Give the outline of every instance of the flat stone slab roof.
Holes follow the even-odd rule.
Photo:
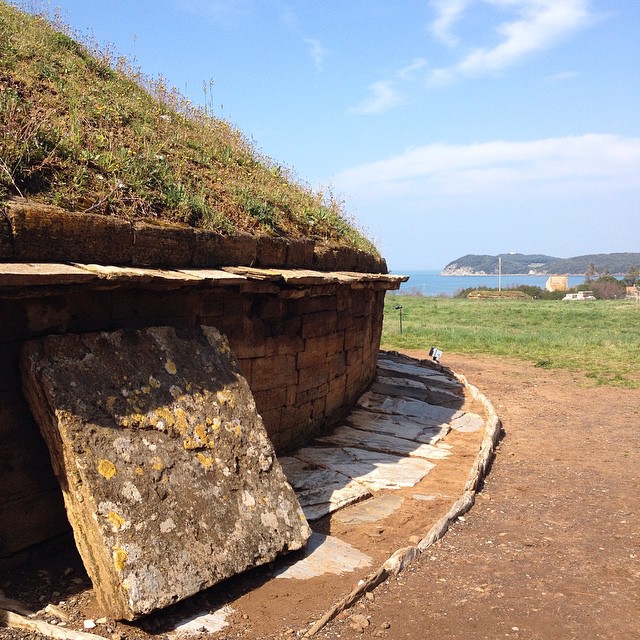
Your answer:
[[[271,282],[296,287],[336,284],[392,290],[398,289],[401,283],[407,280],[408,276],[352,272],[328,272],[303,269],[262,269],[249,267],[195,268],[170,269],[72,263],[0,263],[0,291],[21,288],[49,286],[80,285],[88,286],[109,283],[114,285],[167,284],[185,286],[219,286],[248,285],[252,283]]]

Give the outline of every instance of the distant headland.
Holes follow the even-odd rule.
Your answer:
[[[633,268],[640,268],[640,253],[626,253],[591,254],[568,258],[560,258],[544,255],[530,255],[515,253],[510,253],[495,255],[486,255],[468,254],[448,263],[439,274],[443,276],[465,276],[494,275],[499,273],[499,259],[501,259],[501,272],[505,275],[550,275],[554,274],[587,275],[594,276],[606,274],[617,275],[623,275],[627,273]]]

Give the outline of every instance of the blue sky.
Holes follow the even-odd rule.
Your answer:
[[[136,61],[146,74],[163,76],[194,102],[212,105],[215,114],[235,124],[266,155],[293,169],[302,181],[333,192],[386,257],[391,270],[440,268],[463,254],[543,253],[560,257],[622,251],[640,251],[640,7],[639,0],[322,0],[52,0],[66,23]]]

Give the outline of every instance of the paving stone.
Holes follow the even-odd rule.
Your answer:
[[[376,491],[384,489],[395,489],[414,486],[428,474],[435,466],[432,462],[419,458],[406,457],[348,447],[343,448],[333,447],[307,447],[296,452],[296,457],[314,465],[337,471],[354,479],[363,484],[371,491]]]
[[[362,396],[358,402],[358,406],[373,411],[384,413],[400,415],[421,417],[433,420],[438,420],[444,422],[449,422],[454,419],[461,416],[463,412],[455,409],[430,404],[426,402],[410,398],[396,397],[391,397],[371,392],[367,392]]]
[[[371,496],[366,487],[341,473],[328,469],[318,467],[293,457],[281,457],[279,461],[287,479],[294,489],[307,520],[313,521],[337,510]]]
[[[421,390],[423,391],[427,389],[427,385],[424,381],[405,377],[395,377],[383,375],[377,375],[375,382],[381,385],[404,387]]]
[[[172,631],[167,634],[170,638],[188,638],[196,636],[200,638],[203,633],[213,634],[219,632],[229,625],[227,618],[234,613],[234,609],[229,606],[225,606],[213,612],[201,612],[177,623]]]
[[[177,329],[158,327],[93,334],[51,336],[27,343],[22,356],[23,381],[29,403],[47,442],[79,549],[102,609],[113,618],[130,620],[173,603],[248,568],[269,562],[282,552],[301,548],[311,534],[300,506],[279,465],[246,382],[225,338],[214,328]]]
[[[274,577],[282,579],[293,579],[306,580],[329,573],[339,575],[372,565],[372,558],[351,545],[332,536],[327,536],[314,532],[303,552],[303,557],[292,564],[276,572]]]
[[[451,426],[446,422],[441,422],[418,417],[407,417],[389,414],[382,414],[362,409],[355,409],[344,420],[357,428],[377,433],[382,433],[423,443],[434,444],[449,432]]]
[[[456,380],[448,377],[426,366],[416,364],[399,362],[387,358],[381,357],[378,361],[378,365],[381,373],[390,372],[405,374],[410,376],[414,376],[421,379],[426,378],[427,383],[432,382],[438,382],[462,389],[462,385]]]
[[[334,518],[344,524],[349,524],[353,525],[366,523],[377,522],[391,515],[401,507],[404,501],[402,497],[394,494],[388,493],[373,498],[363,503],[359,503],[341,511],[334,516]]]
[[[451,427],[460,432],[464,432],[468,433],[477,431],[484,426],[484,420],[482,416],[474,413],[465,413],[465,414],[451,421]]]
[[[384,434],[378,434],[344,425],[336,428],[330,435],[318,438],[317,441],[326,444],[330,444],[341,447],[355,447],[369,450],[428,459],[442,459],[450,456],[450,451],[428,444],[423,444],[410,440]]]

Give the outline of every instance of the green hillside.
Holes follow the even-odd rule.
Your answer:
[[[591,254],[565,259],[543,255],[509,254],[502,254],[494,256],[469,254],[461,257],[447,264],[441,273],[448,275],[467,275],[498,274],[499,257],[502,259],[502,274],[588,274],[592,275],[613,274],[626,274],[631,268],[640,266],[640,253],[630,253]]]
[[[77,212],[89,212],[131,219],[155,218],[223,232],[242,231],[298,238],[304,237],[378,253],[373,246],[346,218],[341,205],[332,195],[315,192],[297,180],[291,172],[258,152],[237,129],[194,105],[159,79],[149,79],[126,61],[70,36],[64,25],[54,24],[48,18],[27,14],[0,0],[0,204],[11,196],[22,196]]]

